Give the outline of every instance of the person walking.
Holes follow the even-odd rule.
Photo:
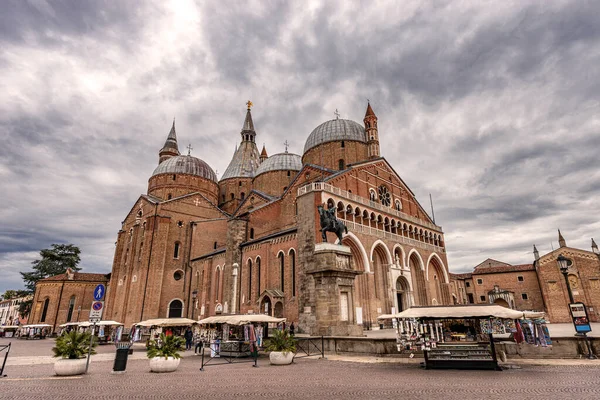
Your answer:
[[[190,327],[188,327],[185,332],[184,335],[184,336],[186,343],[186,350],[191,350],[192,347],[193,333]]]
[[[289,332],[291,336],[294,336],[295,330],[294,322],[292,322],[289,328]]]

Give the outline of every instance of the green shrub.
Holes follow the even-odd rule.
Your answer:
[[[149,342],[148,347],[147,354],[148,358],[163,357],[167,360],[169,356],[177,359],[181,358],[179,352],[185,343],[184,339],[178,336],[173,335],[165,336],[164,333],[161,333],[159,341],[153,340]]]
[[[74,330],[61,336],[56,339],[56,343],[52,350],[54,353],[54,357],[60,357],[66,359],[77,359],[85,357],[88,353],[90,346],[90,338],[91,334],[87,332],[83,332],[81,333]],[[98,344],[95,336],[92,340],[92,345],[91,354],[96,354],[95,348]]]
[[[286,354],[290,352],[295,353],[296,351],[296,345],[297,341],[290,335],[288,331],[284,330],[275,330],[273,336],[268,339],[267,338],[265,350],[270,351],[282,352]]]

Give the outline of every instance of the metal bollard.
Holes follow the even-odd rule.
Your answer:
[[[113,367],[113,372],[120,373],[125,372],[129,353],[131,345],[129,342],[120,342],[115,344],[117,349]]]

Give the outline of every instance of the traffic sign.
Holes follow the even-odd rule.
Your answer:
[[[90,311],[89,318],[92,323],[95,320],[100,320],[102,316],[103,311],[104,301],[94,301],[92,304]]]
[[[94,300],[98,301],[102,300],[105,294],[105,286],[102,284],[98,284],[94,290],[93,297],[94,295]]]

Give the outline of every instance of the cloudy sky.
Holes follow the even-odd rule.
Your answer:
[[[488,257],[519,264],[531,262],[534,242],[542,254],[557,246],[556,228],[560,228],[570,246],[590,249],[590,237],[600,238],[599,206],[600,92],[600,3],[589,1],[432,1],[322,1],[192,1],[3,0],[0,16],[0,178],[3,200],[0,210],[0,290],[22,287],[18,272],[29,269],[39,250],[55,243],[74,243],[82,249],[82,267],[89,272],[109,272],[119,224],[146,186],[174,117],[181,149],[191,142],[194,155],[207,161],[216,171],[224,172],[238,140],[248,98],[254,102],[253,114],[259,144],[265,143],[270,154],[282,151],[285,139],[291,143],[290,151],[301,154],[307,136],[319,124],[334,117],[335,108],[346,118],[361,122],[368,97],[378,117],[382,152],[427,208],[432,193],[437,223],[444,227],[451,272],[464,272]]]

